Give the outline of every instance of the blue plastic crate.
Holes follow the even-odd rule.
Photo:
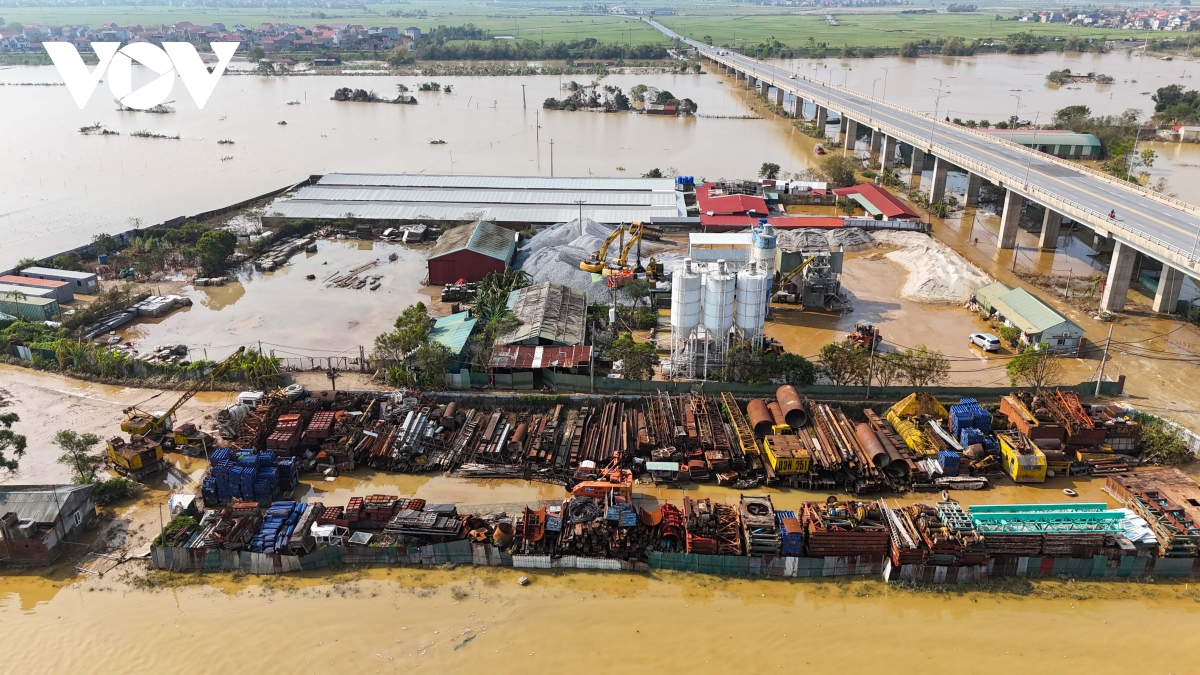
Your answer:
[[[943,450],[938,452],[938,463],[942,466],[945,473],[949,475],[957,475],[960,468],[961,462],[959,455],[952,451]]]

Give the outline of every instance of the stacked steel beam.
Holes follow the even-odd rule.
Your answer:
[[[822,503],[808,502],[804,504],[803,517],[808,555],[815,557],[833,556],[886,555],[889,547],[890,536],[884,522],[885,517],[878,504],[850,501],[846,502]]]

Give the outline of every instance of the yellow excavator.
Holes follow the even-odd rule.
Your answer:
[[[119,474],[138,480],[165,467],[162,459],[164,450],[182,449],[189,454],[199,454],[207,447],[212,447],[213,439],[210,435],[189,424],[182,425],[177,431],[173,427],[173,417],[180,407],[196,394],[203,386],[203,381],[198,379],[190,386],[168,410],[159,412],[148,412],[135,405],[124,409],[123,413],[127,416],[120,426],[121,430],[131,434],[128,442],[118,436],[108,440],[107,457]],[[246,349],[242,346],[233,354],[215,366],[207,378],[210,382],[230,369]]]
[[[602,273],[606,276],[614,272],[625,268],[625,261],[633,244],[641,241],[642,223],[636,222],[629,225],[628,232],[629,239],[622,248],[621,258],[613,265],[607,264],[606,259],[608,251],[612,244],[625,233],[625,224],[620,225],[608,236],[598,252],[588,259],[580,262],[580,269],[587,272],[596,273]]]

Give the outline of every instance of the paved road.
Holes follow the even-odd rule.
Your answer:
[[[886,133],[960,166],[975,163],[973,168],[990,179],[1000,178],[1005,185],[1042,204],[1055,197],[1085,212],[1066,215],[1097,229],[1111,231],[1116,238],[1154,255],[1154,243],[1170,250],[1174,262],[1187,265],[1192,273],[1200,273],[1200,245],[1200,209],[1157,197],[1112,178],[1097,175],[1046,155],[982,136],[961,126],[935,121],[931,116],[904,109],[844,88],[814,80],[739,54],[686,39],[655,22],[648,22],[671,38],[679,38],[712,58],[809,100],[818,99],[828,103],[829,107],[868,127],[881,126]],[[1112,224],[1107,215],[1115,209],[1119,221]]]

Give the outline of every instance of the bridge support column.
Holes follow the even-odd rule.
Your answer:
[[[848,120],[844,113],[840,113],[839,132],[841,134],[845,134],[847,130]]]
[[[1015,249],[1018,226],[1024,204],[1024,197],[1011,190],[1006,190],[1005,198],[1002,212],[1000,229],[998,235],[998,248],[1003,249]]]
[[[929,199],[930,203],[940,202],[944,200],[945,194],[946,181],[949,165],[947,161],[939,157],[935,157]]]
[[[888,136],[884,136],[882,144],[882,149],[880,155],[880,169],[885,171],[891,169],[894,163],[897,146],[898,142],[896,138]]]
[[[1176,310],[1184,276],[1181,271],[1164,264],[1161,273],[1152,307],[1152,311],[1159,313],[1174,313]]]
[[[777,87],[775,91],[775,104],[782,110],[784,103],[785,91]]]
[[[758,79],[758,90],[764,97],[768,95],[770,85],[765,81],[761,79]]]
[[[1105,311],[1114,312],[1122,311],[1126,301],[1132,273],[1137,254],[1135,250],[1119,242],[1114,242],[1114,248],[1108,274],[1100,303],[1100,309]]]
[[[846,122],[844,137],[844,146],[846,150],[854,151],[857,142],[858,134],[858,124],[855,120],[847,118],[843,115],[843,118]]]
[[[883,138],[882,132],[878,129],[872,129],[868,149],[871,154],[876,154],[880,152]]]
[[[980,192],[982,184],[982,178],[980,175],[968,172],[968,177],[964,200],[965,206],[974,206],[978,205]]]
[[[923,171],[925,163],[925,154],[923,150],[915,147],[913,147],[911,161],[911,173],[918,178]]]
[[[1043,250],[1054,250],[1057,246],[1057,239],[1060,232],[1062,221],[1062,214],[1058,213],[1047,207],[1045,210],[1041,231],[1039,237],[1039,248]]]
[[[826,129],[828,117],[828,109],[822,106],[814,104],[815,106],[815,112],[814,123],[819,137],[824,137],[826,133]]]

